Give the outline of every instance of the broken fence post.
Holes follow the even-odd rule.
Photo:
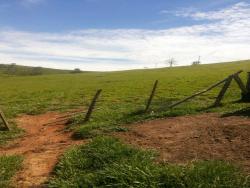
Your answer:
[[[154,84],[153,89],[152,89],[150,97],[149,97],[145,111],[145,112],[149,112],[148,111],[152,102],[153,98],[155,94],[156,89],[158,84],[158,80],[156,80]]]
[[[209,91],[223,83],[228,79],[225,79],[213,85],[206,89],[192,95],[184,99],[173,104],[168,107],[168,108],[172,108],[185,102],[193,98]]]
[[[6,118],[3,112],[0,110],[0,120],[1,118],[6,130],[10,130],[10,127],[7,120],[6,119]]]
[[[218,86],[227,81],[228,78],[225,79],[214,84],[206,89],[194,94],[190,96],[185,98],[185,99],[179,101],[167,107],[168,108],[170,109],[183,103],[187,101],[188,101],[193,98],[209,91]],[[234,76],[239,74],[243,72],[242,70],[239,71],[229,76],[235,77]]]
[[[219,106],[221,104],[221,100],[222,100],[224,96],[232,81],[233,77],[234,76],[229,76],[225,83],[216,99],[215,104],[214,102],[214,106]]]
[[[89,121],[90,118],[96,103],[98,98],[100,95],[102,91],[102,89],[101,89],[97,91],[93,99],[92,100],[92,101],[89,107],[86,115],[84,121],[85,122]]]

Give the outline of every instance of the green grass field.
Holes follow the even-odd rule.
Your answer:
[[[18,114],[23,113],[37,114],[49,110],[56,110],[72,108],[79,106],[86,106],[98,88],[103,89],[101,100],[98,105],[100,110],[105,107],[115,106],[116,111],[127,111],[132,112],[136,109],[145,105],[145,101],[148,97],[154,81],[158,78],[159,84],[153,106],[154,111],[163,111],[165,106],[171,102],[178,100],[210,85],[224,78],[228,75],[239,70],[249,71],[250,67],[250,61],[219,64],[170,68],[150,70],[139,70],[118,72],[98,73],[66,74],[58,74],[35,76],[15,76],[7,77],[3,74],[0,74],[1,80],[0,103],[1,107],[9,117],[13,117]],[[225,111],[244,106],[244,104],[232,104],[231,102],[238,100],[240,96],[240,92],[234,83],[224,102],[226,108],[216,109],[219,111]],[[188,106],[196,106],[201,109],[208,106],[213,103],[214,98],[217,94],[219,90],[215,90],[193,101]],[[245,82],[246,73],[241,75]],[[124,107],[130,110],[123,110]],[[133,110],[128,107],[133,106]],[[119,105],[121,109],[117,108]]]
[[[178,107],[173,110],[169,111],[166,107],[173,102],[183,98],[209,86],[214,83],[239,70],[250,71],[250,61],[243,61],[241,62],[195,66],[170,68],[150,70],[139,70],[118,72],[98,73],[66,74],[59,74],[35,76],[10,76],[12,77],[1,76],[0,90],[0,106],[5,113],[7,117],[11,118],[23,113],[30,114],[36,114],[51,110],[66,110],[72,108],[87,107],[96,90],[102,88],[103,92],[97,106],[92,119],[88,124],[78,128],[76,132],[76,136],[81,137],[88,137],[97,132],[94,128],[103,129],[115,129],[122,124],[141,120],[167,116],[172,116],[193,113],[200,113],[208,111],[213,111],[225,113],[247,108],[248,104],[234,102],[240,99],[241,92],[235,82],[231,87],[225,98],[221,107],[208,109],[213,103],[218,93],[220,88],[214,90]],[[138,114],[145,106],[146,101],[152,88],[155,79],[159,79],[159,85],[151,108],[153,113],[145,115]],[[241,76],[244,81],[246,81],[246,71]]]
[[[224,99],[222,107],[212,108],[207,108],[213,104],[220,88],[215,89],[208,93],[198,97],[191,101],[171,110],[167,109],[168,105],[207,87],[235,72],[243,70],[241,77],[246,83],[246,72],[250,70],[250,61],[205,65],[147,70],[139,70],[116,72],[103,72],[95,73],[88,72],[77,74],[58,74],[58,72],[34,76],[26,76],[7,75],[0,71],[0,108],[5,112],[6,116],[10,119],[20,114],[36,114],[43,113],[47,111],[63,111],[82,107],[87,108],[91,100],[97,89],[103,89],[100,99],[94,112],[91,121],[85,124],[82,123],[83,115],[74,119],[72,123],[75,138],[88,138],[97,136],[112,131],[127,131],[121,126],[128,123],[163,117],[208,112],[208,111],[217,112],[225,114],[243,110],[249,113],[249,104],[236,102],[241,98],[241,92],[234,82]],[[166,172],[165,168],[170,168],[174,171],[172,175],[178,178],[183,169],[167,167],[157,167],[150,160],[147,166],[154,169],[156,174],[151,174],[151,176],[139,174],[138,177],[141,180],[125,179],[123,183],[129,183],[132,181],[145,183],[146,180],[144,176],[155,178],[155,183],[159,182],[159,172],[163,172],[167,177],[171,175]],[[152,88],[153,84],[156,79],[160,81],[152,105],[150,113],[146,114],[140,113],[144,108]],[[112,173],[113,163],[104,168],[95,169],[87,174],[84,170],[80,172],[85,176],[87,182],[101,173]],[[20,135],[20,132],[15,129],[7,134],[0,130],[0,142],[4,143],[8,140]],[[101,182],[116,183],[122,183],[109,177],[104,177],[96,180],[95,185]],[[51,186],[61,185],[60,179],[65,176],[58,171],[56,179],[52,181]],[[196,173],[188,167],[185,172],[187,174],[186,181]],[[62,165],[61,169],[68,168],[72,168],[73,173],[82,161],[69,167]],[[123,174],[114,174],[115,178],[117,178]],[[65,181],[70,181],[71,176],[69,175]],[[174,179],[179,184],[184,182]],[[231,177],[226,175],[226,181]],[[135,171],[131,168],[131,174]],[[124,162],[124,166],[129,165]],[[196,165],[191,167],[196,169]],[[200,168],[198,163],[197,170]],[[203,187],[207,187],[205,183]]]

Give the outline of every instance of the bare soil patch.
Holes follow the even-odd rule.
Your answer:
[[[76,141],[71,138],[72,133],[65,130],[65,126],[66,120],[58,123],[47,124],[57,120],[57,118],[67,115],[68,113],[61,114],[56,112],[48,112],[48,113],[40,115],[33,116],[29,115],[25,115],[17,118],[16,122],[18,126],[26,131],[25,135],[4,147],[0,147],[0,155],[5,155],[20,154],[24,156],[24,166],[22,170],[17,174],[14,181],[16,186],[19,188],[26,187],[43,187],[43,184],[48,178],[58,160],[59,156],[70,146],[77,144],[84,143],[84,141]]]
[[[131,125],[129,126],[130,131],[123,133],[116,133],[116,135],[127,143],[145,148],[154,149],[160,151],[160,159],[166,162],[183,164],[193,160],[208,160],[219,159],[230,161],[242,166],[247,172],[250,172],[250,118],[238,117],[229,117],[221,118],[219,114],[209,113],[205,114],[192,116],[185,116],[152,121]]]

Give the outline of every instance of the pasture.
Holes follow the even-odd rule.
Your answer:
[[[211,107],[221,88],[219,87],[207,93],[177,107],[172,109],[166,108],[171,104],[211,85],[225,78],[229,75],[240,70],[245,71],[239,76],[246,82],[246,72],[250,70],[250,61],[240,61],[242,62],[223,63],[217,64],[167,68],[148,70],[140,70],[109,72],[85,72],[77,74],[71,74],[66,71],[44,73],[40,75],[8,75],[0,71],[0,107],[10,121],[14,128],[9,132],[0,131],[0,144],[4,146],[7,142],[26,133],[14,124],[14,118],[24,115],[36,115],[45,113],[49,111],[57,111],[63,113],[71,109],[87,109],[90,102],[97,89],[103,90],[94,110],[92,117],[86,124],[82,121],[85,114],[81,114],[71,119],[71,123],[65,127],[73,132],[73,139],[86,139],[98,137],[89,145],[73,149],[66,153],[56,168],[54,177],[47,185],[51,187],[74,186],[79,188],[81,181],[87,186],[97,187],[102,185],[116,187],[128,187],[132,182],[135,187],[144,187],[149,179],[154,179],[149,187],[188,187],[208,187],[213,185],[217,187],[236,187],[240,185],[248,187],[248,183],[238,169],[225,162],[198,162],[185,167],[172,165],[162,166],[154,163],[155,155],[149,151],[143,151],[126,146],[116,140],[101,136],[113,134],[113,132],[125,132],[130,129],[125,125],[137,122],[142,122],[160,118],[173,117],[191,114],[200,114],[208,112],[214,112],[224,115],[241,115],[249,117],[249,103],[239,102],[241,92],[237,84],[233,82],[220,106],[215,108]],[[148,113],[142,113],[153,86],[155,79],[160,81],[150,109]],[[95,163],[89,160],[96,160],[99,165],[99,157],[104,157],[105,166],[91,166]],[[203,174],[206,170],[210,172],[208,179],[198,176],[198,174]],[[119,168],[127,169],[128,174],[122,178],[122,171],[118,173]],[[75,160],[81,155],[86,155],[87,150],[93,152],[81,160]],[[129,158],[118,165],[119,161],[131,151]],[[112,156],[101,151],[112,150]],[[213,182],[217,177],[222,178],[220,182]],[[159,184],[162,178],[166,178],[161,186]],[[84,166],[84,168],[78,168],[77,165]],[[19,163],[23,160],[16,158]],[[210,170],[216,166],[215,170]],[[138,174],[133,177],[134,173]]]

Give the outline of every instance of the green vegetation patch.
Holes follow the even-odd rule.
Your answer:
[[[15,174],[21,167],[22,162],[23,160],[21,156],[0,156],[0,186],[1,188],[5,188],[9,187],[11,183],[11,179]]]
[[[146,151],[138,149],[125,145],[115,138],[105,137],[97,137],[90,143],[84,146],[79,146],[72,149],[63,156],[55,169],[55,174],[49,183],[49,187],[112,187],[123,188],[130,187],[143,188],[147,187],[156,188],[160,187],[165,188],[226,188],[250,188],[250,179],[243,175],[239,169],[226,162],[220,161],[207,161],[193,162],[184,166],[179,165],[161,164],[154,163],[156,155],[154,151]]]
[[[6,143],[10,140],[18,137],[21,135],[22,135],[23,132],[24,131],[19,128],[17,128],[15,124],[11,122],[10,121],[11,126],[11,130],[9,131],[3,128],[3,126],[1,120],[0,121],[0,146]]]

